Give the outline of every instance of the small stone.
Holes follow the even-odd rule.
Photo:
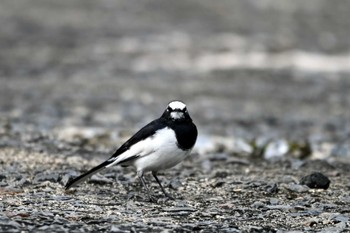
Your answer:
[[[225,183],[226,182],[222,179],[215,179],[211,184],[210,183],[211,187],[215,188],[222,187]]]
[[[111,179],[109,179],[104,176],[100,174],[96,174],[94,175],[93,175],[89,181],[90,183],[103,184],[113,183],[113,180]]]
[[[168,212],[194,212],[197,210],[191,207],[173,207],[171,208],[163,208],[163,211]]]
[[[269,209],[273,209],[284,210],[288,210],[293,208],[289,205],[267,205],[266,207]]]
[[[293,183],[298,183],[298,179],[296,177],[288,175],[284,175],[286,176],[283,176],[280,180],[281,183],[286,183],[284,184]]]
[[[196,145],[194,149],[196,151],[201,155],[203,155],[217,151],[216,150],[216,146],[213,139],[208,135],[206,135],[202,134],[204,135],[199,135],[197,139]]]
[[[182,183],[177,179],[173,180],[171,180],[169,184],[169,188],[174,189],[172,190],[176,190],[179,189],[182,185]]]
[[[226,161],[228,158],[228,154],[226,153],[217,153],[210,155],[209,158],[210,161]]]
[[[265,227],[251,226],[249,232],[252,233],[268,232],[277,232],[276,230],[269,227]]]
[[[278,185],[275,183],[271,185],[269,185],[267,186],[266,191],[271,194],[277,194],[279,191]]]
[[[231,227],[227,227],[229,228],[224,228],[220,229],[220,231],[230,233],[240,233],[243,232],[239,230],[237,226],[237,228]]]
[[[279,140],[271,142],[266,146],[266,148],[264,154],[264,158],[267,159],[281,158],[282,157],[287,154],[287,153],[289,150],[289,146],[287,141],[285,140]]]
[[[269,201],[271,205],[277,205],[279,203],[279,199],[275,198],[270,198],[270,201]]]
[[[288,184],[288,185],[284,187],[288,190],[292,192],[301,193],[303,193],[309,191],[309,188],[306,186],[298,184],[296,184],[290,183],[292,184]]]
[[[346,222],[340,222],[336,224],[335,223],[335,228],[339,228],[337,229],[341,230],[343,229],[346,228],[347,225]]]
[[[6,176],[2,174],[0,174],[0,181],[2,181],[6,179]]]
[[[112,225],[110,229],[110,232],[124,232],[117,226],[119,225]]]
[[[4,187],[9,185],[8,184],[7,182],[0,181],[0,187]]]
[[[78,176],[76,171],[69,171],[69,172],[65,174],[60,176],[60,183],[64,185],[67,184],[69,180],[73,179],[73,177],[77,177]]]
[[[220,170],[216,172],[213,176],[213,178],[222,178],[220,179],[224,178],[223,179],[227,177],[229,175],[228,171],[224,170]]]
[[[28,180],[26,175],[18,175],[15,182],[14,181],[14,186],[17,187],[21,187],[27,185],[31,184],[30,183]]]
[[[242,155],[250,155],[252,154],[254,150],[251,144],[245,140],[241,138],[236,138],[233,142],[232,148],[232,152],[235,154]]]
[[[201,163],[201,168],[204,170],[202,171],[208,172],[212,170],[213,169],[212,162],[210,160],[206,159],[207,160],[203,160]]]
[[[301,160],[292,160],[291,163],[291,168],[295,170],[297,170],[301,168],[305,163],[305,161]]]
[[[333,218],[333,219],[336,223],[343,222],[349,222],[350,218],[349,216],[347,216],[340,214],[336,214]]]
[[[342,143],[344,144],[339,144],[334,147],[331,152],[331,156],[340,157],[347,159],[349,159],[350,157],[350,143]]]
[[[11,221],[11,220],[7,222],[3,225],[2,226],[3,229],[11,230],[14,229],[20,229],[21,227],[21,226],[18,222],[14,221]]]
[[[34,184],[38,184],[44,182],[44,181],[57,182],[59,177],[58,174],[54,173],[46,174],[40,173],[36,175],[33,181]]]
[[[256,208],[260,208],[265,207],[265,204],[259,201],[254,202],[252,205],[251,203],[251,207]]]
[[[304,177],[300,180],[300,184],[302,184],[308,186],[309,188],[316,189],[328,189],[330,182],[329,178],[322,174],[323,173],[316,172],[314,173],[313,173]]]

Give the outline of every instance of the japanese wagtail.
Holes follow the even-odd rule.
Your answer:
[[[190,153],[196,141],[198,132],[196,127],[191,118],[184,103],[180,101],[171,101],[168,105],[161,117],[147,124],[116,150],[114,154],[107,160],[89,171],[69,181],[64,188],[68,189],[84,181],[96,173],[106,168],[116,165],[128,166],[131,165],[137,168],[137,174],[142,184],[146,189],[148,196],[151,201],[155,201],[143,177],[144,173],[150,171],[160,187],[165,196],[172,199],[172,197],[166,192],[157,176],[158,171],[167,169],[176,165],[186,158]]]

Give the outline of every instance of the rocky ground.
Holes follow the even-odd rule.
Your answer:
[[[0,232],[86,232],[90,231],[129,232],[199,231],[204,232],[350,232],[350,184],[350,120],[349,106],[350,101],[349,26],[349,3],[336,4],[326,1],[222,1],[214,3],[206,0],[174,1],[90,1],[21,1],[3,0],[0,7]],[[115,149],[139,128],[160,115],[171,99],[184,99],[199,130],[199,137],[191,157],[176,167],[161,174],[160,178],[175,200],[165,199],[151,176],[146,178],[159,202],[150,204],[132,168],[115,167],[94,176],[87,182],[66,193],[63,188],[67,181],[108,158]],[[302,178],[314,172],[320,172],[330,179],[329,189],[315,189],[300,184]]]
[[[283,232],[292,229],[302,231],[345,232],[349,230],[349,177],[349,164],[319,160],[311,161],[297,161],[286,159],[276,162],[270,162],[259,160],[249,160],[223,154],[211,154],[204,158],[196,155],[179,166],[167,172],[162,176],[163,182],[176,200],[170,200],[163,197],[158,187],[151,177],[147,177],[154,193],[158,199],[158,203],[150,203],[132,169],[116,167],[93,177],[90,181],[69,192],[63,191],[63,186],[69,178],[97,164],[107,156],[96,156],[93,160],[84,158],[80,155],[49,154],[45,152],[35,152],[28,150],[5,148],[1,150],[2,165],[7,171],[1,175],[1,196],[2,202],[1,231],[6,232],[30,231],[37,232],[70,232],[93,231],[127,232],[131,231],[142,232],[161,232],[165,230],[177,231],[230,232]],[[313,171],[319,171],[328,176],[331,182],[329,189],[311,189],[299,183],[300,179]]]

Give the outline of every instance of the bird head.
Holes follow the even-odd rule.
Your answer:
[[[187,110],[186,106],[183,102],[179,101],[171,101],[168,105],[162,116],[162,118],[164,118],[173,121],[190,121],[192,120]]]

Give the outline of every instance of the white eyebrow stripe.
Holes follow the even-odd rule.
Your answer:
[[[174,101],[170,103],[169,104],[168,106],[172,109],[178,109],[182,110],[186,108],[186,105],[183,103],[179,101]]]

